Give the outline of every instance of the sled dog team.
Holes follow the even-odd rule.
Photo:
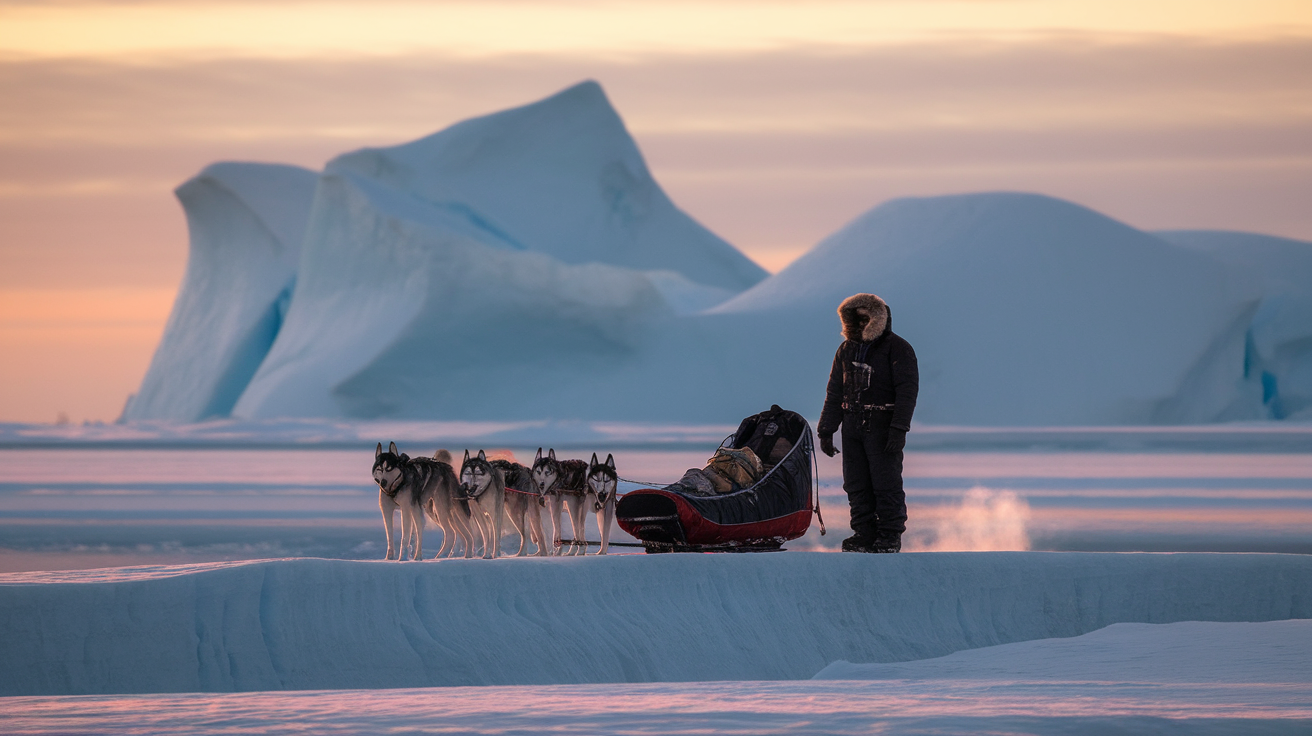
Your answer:
[[[617,477],[613,455],[600,462],[594,452],[590,461],[557,459],[553,448],[544,456],[540,447],[531,468],[507,459],[489,459],[482,449],[473,457],[467,449],[457,476],[449,452],[439,449],[432,458],[407,456],[392,441],[385,452],[379,442],[371,475],[380,488],[379,503],[387,535],[387,559],[404,559],[407,550],[414,561],[423,559],[422,543],[426,517],[441,526],[444,538],[436,557],[454,557],[458,543],[463,546],[463,557],[472,559],[479,548],[484,559],[499,557],[504,517],[508,518],[521,539],[516,556],[527,555],[531,540],[538,556],[585,554],[586,544],[562,545],[561,507],[568,511],[574,540],[584,541],[586,515],[590,509],[597,517],[601,537],[599,554],[606,554],[617,500]],[[396,510],[401,512],[401,539],[394,537],[393,518]],[[540,510],[545,508],[550,524],[551,541],[545,536]]]

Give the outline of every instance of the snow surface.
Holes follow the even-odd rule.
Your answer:
[[[190,233],[190,252],[186,274],[163,335],[141,387],[124,409],[124,420],[165,419],[186,422],[227,416],[264,358],[280,328],[296,279],[302,237],[316,181],[314,172],[291,166],[245,163],[221,163],[210,166],[175,190],[185,212]]]
[[[238,420],[226,419],[194,423],[149,421],[115,424],[93,423],[64,425],[0,423],[0,448],[321,448],[360,449],[382,440],[436,447],[554,447],[606,452],[618,449],[692,449],[709,453],[738,425],[718,424],[534,420],[500,421],[367,420],[307,418],[301,419]],[[908,451],[1100,451],[1125,452],[1312,453],[1312,423],[1305,421],[1268,421],[1185,426],[1021,427],[971,427],[920,425],[908,438]]]
[[[1262,284],[1262,302],[1247,332],[1246,374],[1251,381],[1261,386],[1263,402],[1274,419],[1299,418],[1312,420],[1312,243],[1254,234],[1219,231],[1168,231],[1155,234],[1169,242],[1209,254],[1233,268],[1254,273]]]
[[[564,733],[585,735],[656,734],[699,736],[715,733],[761,736],[905,734],[919,735],[1044,734],[1104,736],[1108,734],[1236,735],[1306,735],[1312,727],[1312,690],[1305,682],[1222,685],[1166,682],[1082,682],[959,680],[829,681],[674,683],[324,691],[121,696],[9,697],[0,711],[0,729],[9,734],[113,733],[118,734],[343,734],[430,733],[479,735]]]
[[[1312,557],[1293,555],[1005,553],[947,553],[874,556],[790,552],[754,555],[651,555],[394,563],[305,559],[64,573],[18,573],[0,576],[0,693],[11,695],[222,691],[809,678],[831,662],[895,662],[943,656],[960,650],[1055,637],[1073,637],[1122,622],[1267,621],[1312,617]]]
[[[1253,623],[1184,622],[1169,624],[1118,623],[1077,637],[1043,639],[961,651],[942,657],[909,662],[858,664],[837,661],[820,671],[813,679],[876,680],[962,679],[1004,681],[1071,681],[1209,683],[1300,683],[1312,686],[1312,620],[1298,619],[1285,621]]]

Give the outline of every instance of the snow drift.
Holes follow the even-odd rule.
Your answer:
[[[821,670],[813,680],[920,680],[925,679],[1017,681],[1200,683],[1312,683],[1312,620],[1301,619],[1255,623],[1181,622],[1169,624],[1118,623],[1077,637],[1041,639],[956,652],[948,656],[909,662],[854,664],[838,661]]]
[[[125,420],[166,419],[185,422],[228,416],[277,335],[295,283],[304,228],[317,178],[312,171],[290,166],[262,164],[222,163],[210,166],[175,190],[185,211],[190,235],[190,252],[186,274],[161,340],[139,390],[124,409]]]
[[[1036,639],[1076,636],[1121,622],[1265,621],[1312,617],[1312,557],[1290,555],[973,553],[872,556],[795,552],[771,555],[679,555],[456,561],[401,564],[308,559],[0,576],[0,694],[128,693],[555,683],[797,679],[810,677],[832,662],[894,662],[942,656],[960,650]]]

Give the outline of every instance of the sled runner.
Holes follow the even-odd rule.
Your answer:
[[[624,493],[616,509],[616,521],[622,529],[642,542],[647,552],[758,551],[777,550],[786,541],[802,536],[809,529],[812,513],[819,514],[818,497],[813,498],[817,486],[813,485],[813,438],[811,428],[803,416],[774,406],[768,411],[744,419],[736,431],[721,443],[720,449],[739,450],[749,447],[765,466],[764,475],[749,486],[723,493],[706,493],[683,481],[663,488],[646,488]]]

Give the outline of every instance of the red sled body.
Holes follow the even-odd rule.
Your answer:
[[[813,438],[808,422],[797,413],[775,408],[743,420],[737,431],[721,442],[721,448],[750,448],[764,460],[780,440],[786,440],[792,447],[751,486],[715,496],[691,493],[682,485],[634,490],[622,496],[616,508],[616,521],[623,530],[643,542],[648,552],[685,551],[760,551],[778,549],[784,542],[805,535],[816,509],[813,505]]]

